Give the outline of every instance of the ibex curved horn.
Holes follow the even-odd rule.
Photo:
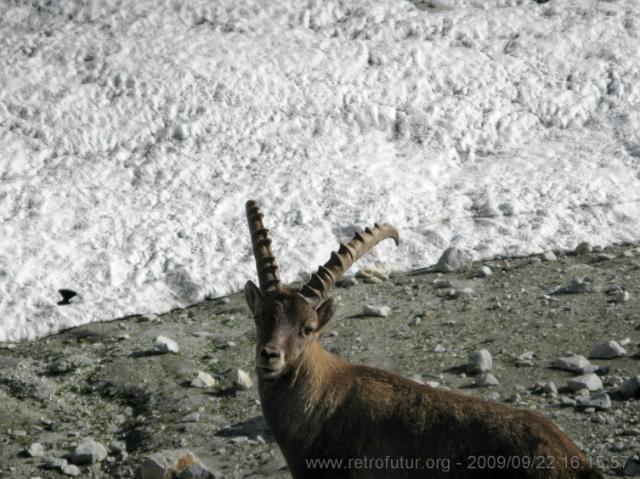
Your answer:
[[[249,200],[246,204],[246,213],[248,222],[259,281],[260,290],[264,292],[272,290],[277,290],[281,288],[281,284],[276,261],[271,249],[271,240],[268,236],[268,229],[265,228],[262,221],[263,215],[260,210],[255,201]]]
[[[353,263],[381,241],[388,238],[394,239],[395,243],[399,245],[399,234],[395,227],[386,223],[380,225],[376,223],[373,228],[366,227],[364,231],[357,232],[352,240],[347,243],[341,243],[338,252],[332,252],[330,260],[318,269],[317,273],[313,273],[311,278],[301,289],[299,293],[311,303],[316,304],[323,300],[333,286],[345,273]]]

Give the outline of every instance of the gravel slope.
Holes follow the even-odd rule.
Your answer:
[[[468,273],[439,274],[422,271],[394,275],[391,279],[375,284],[364,283],[336,289],[341,303],[336,320],[327,327],[322,343],[350,360],[387,368],[406,375],[493,400],[505,400],[519,393],[518,407],[537,409],[550,417],[586,449],[593,460],[614,477],[626,458],[640,452],[640,403],[638,399],[618,400],[613,393],[620,381],[638,374],[637,347],[640,324],[640,248],[626,245],[578,256],[558,254],[557,260],[543,261],[536,257],[485,261],[494,273],[484,278],[471,278]],[[253,374],[253,327],[241,294],[159,316],[130,318],[82,326],[48,338],[15,344],[3,344],[0,350],[0,477],[60,477],[59,473],[37,469],[43,459],[22,457],[20,452],[34,442],[43,443],[47,456],[64,457],[83,438],[92,437],[106,445],[113,440],[125,441],[128,455],[112,454],[100,464],[82,468],[89,477],[131,478],[147,454],[165,449],[187,447],[224,477],[287,477],[281,457],[263,424],[255,387],[245,391],[234,389],[227,374],[238,367]],[[563,389],[572,373],[550,368],[550,363],[566,351],[587,355],[594,345],[612,339],[630,338],[626,357],[592,362],[607,369],[598,371],[613,400],[610,410],[590,412],[558,405],[559,399],[531,392],[536,383],[553,381],[566,398],[575,396]],[[466,363],[469,351],[488,349],[493,356],[493,373],[501,384],[488,388],[468,387],[474,379],[460,374],[458,367]],[[599,292],[547,296],[549,292],[577,277],[590,276]],[[150,352],[157,335],[168,336],[181,346],[178,354],[154,354]],[[188,387],[196,371],[204,371],[218,379],[218,385],[207,390]],[[442,298],[442,281],[449,281],[459,292],[471,287],[474,293],[453,299]],[[387,318],[361,315],[364,305],[391,307]],[[606,291],[613,286],[623,286],[629,294],[628,302],[615,303]],[[518,366],[517,356],[532,351],[532,366]],[[185,415],[200,413],[197,422],[184,422]]]

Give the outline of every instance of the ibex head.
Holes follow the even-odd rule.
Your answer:
[[[398,245],[399,237],[397,230],[389,224],[377,225],[357,233],[349,243],[341,244],[338,252],[333,252],[329,261],[316,272],[299,291],[286,287],[281,283],[275,258],[271,250],[271,241],[262,220],[262,215],[255,201],[248,201],[246,205],[247,216],[259,281],[259,288],[251,281],[247,282],[245,288],[246,301],[254,316],[257,329],[257,342],[256,355],[257,373],[263,380],[272,381],[290,371],[306,347],[317,339],[320,331],[334,315],[337,307],[336,299],[327,295],[333,286],[344,274],[354,262],[383,239],[393,238]]]

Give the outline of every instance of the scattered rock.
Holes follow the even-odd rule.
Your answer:
[[[551,292],[552,295],[573,294],[579,294],[596,292],[600,289],[593,281],[590,277],[585,277],[583,278],[572,278],[570,282],[564,286],[559,287]]]
[[[78,465],[98,463],[104,460],[107,456],[107,450],[105,446],[98,442],[91,439],[83,439],[74,451],[71,457],[71,462]]]
[[[344,279],[336,283],[336,287],[343,288],[348,288],[354,286],[355,286],[359,283],[355,277],[351,276]]]
[[[552,262],[557,261],[557,257],[553,251],[545,251],[541,256],[542,260],[549,262]]]
[[[577,403],[581,406],[589,408],[593,408],[597,410],[606,410],[611,408],[611,401],[609,396],[606,392],[601,392],[585,399],[578,399]]]
[[[591,253],[593,251],[593,247],[592,244],[587,241],[582,241],[584,242],[579,243],[573,252],[577,255],[583,255]]]
[[[472,288],[468,287],[463,287],[463,288],[455,290],[455,297],[460,298],[468,298],[472,297],[475,293],[475,292]]]
[[[60,468],[61,472],[66,475],[71,476],[78,476],[81,474],[81,470],[76,466],[71,464],[66,464]]]
[[[173,340],[161,335],[156,337],[154,345],[154,351],[160,353],[179,353],[179,347],[177,343]]]
[[[200,421],[200,413],[196,412],[194,412],[183,417],[180,422],[183,423],[195,423]]]
[[[559,399],[560,405],[564,407],[573,407],[577,405],[577,401],[575,399],[567,397],[568,396],[561,396]]]
[[[626,380],[618,387],[618,391],[621,396],[625,399],[629,399],[640,395],[640,376],[636,376]]]
[[[122,453],[126,452],[126,444],[124,441],[114,440],[109,444],[109,450],[114,453]]]
[[[613,340],[595,346],[590,352],[589,357],[595,359],[609,359],[624,356],[627,352],[619,343]]]
[[[583,389],[587,389],[590,391],[597,391],[603,388],[603,384],[600,378],[594,373],[593,373],[583,375],[574,377],[568,380],[567,385],[570,389],[574,391],[578,391]]]
[[[253,386],[253,382],[249,374],[244,371],[240,369],[236,369],[231,372],[230,378],[232,382],[235,389],[238,390],[248,390]]]
[[[383,317],[387,317],[390,313],[391,309],[387,306],[382,306],[364,305],[363,308],[363,315],[368,316]]]
[[[492,369],[492,357],[489,351],[485,349],[480,350],[469,353],[469,360],[466,366],[466,372],[472,374],[483,373],[488,371]]]
[[[67,460],[50,456],[46,457],[44,463],[40,465],[43,469],[50,470],[60,470],[68,464]]]
[[[176,479],[216,479],[222,476],[215,474],[206,467],[201,463],[196,463],[191,465],[186,469],[176,476]]]
[[[583,374],[594,372],[597,367],[593,366],[585,356],[573,354],[570,354],[556,359],[553,364],[553,367],[567,371],[576,372]]]
[[[30,457],[44,457],[45,452],[44,448],[42,444],[35,442],[37,443],[32,443],[29,447],[25,452]]]
[[[534,366],[534,364],[533,360],[535,356],[535,354],[531,351],[526,351],[518,356],[516,360],[516,365],[519,366]]]
[[[493,374],[484,372],[478,375],[475,380],[474,384],[478,387],[487,387],[500,385],[497,379]]]
[[[373,277],[378,279],[384,281],[388,280],[391,274],[391,268],[388,264],[380,262],[376,262],[366,266],[357,271],[356,278],[368,279]]]
[[[179,449],[175,450],[167,450],[155,453],[145,458],[140,468],[140,479],[164,479],[176,476],[184,471],[194,464],[199,463],[197,457],[191,451],[184,449]]]
[[[609,302],[614,303],[619,303],[617,304],[625,303],[629,301],[631,297],[628,291],[622,289],[612,294],[610,299]]]
[[[446,348],[442,345],[441,344],[437,344],[434,349],[434,352],[438,353],[442,353],[446,352]]]
[[[451,247],[444,251],[434,268],[437,271],[445,273],[460,271],[469,269],[472,264],[472,256],[467,250]]]
[[[190,386],[196,388],[209,388],[215,386],[217,382],[211,375],[207,373],[202,371],[198,371],[194,379],[191,381]]]
[[[472,276],[475,277],[481,278],[485,278],[492,275],[492,271],[490,267],[485,265],[484,265],[479,268],[473,272]]]

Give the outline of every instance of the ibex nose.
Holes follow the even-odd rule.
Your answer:
[[[282,357],[282,352],[278,349],[272,346],[267,345],[261,349],[260,354],[264,360],[269,362],[278,360]]]

